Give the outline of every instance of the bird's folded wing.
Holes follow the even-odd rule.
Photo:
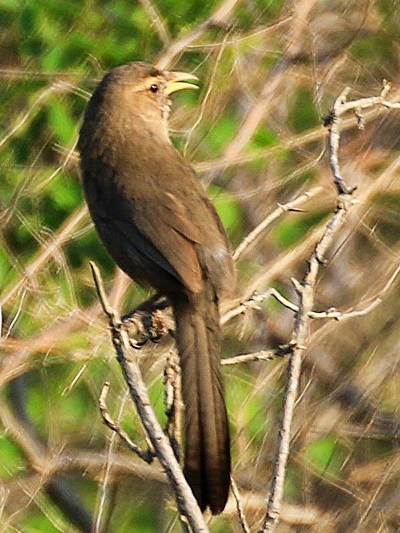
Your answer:
[[[112,187],[97,188],[94,180],[87,180],[86,188],[91,188],[91,195],[94,219],[97,219],[97,225],[108,226],[108,232],[116,231],[123,235],[128,254],[141,256],[164,270],[177,279],[191,292],[198,292],[203,287],[202,272],[195,244],[201,243],[201,235],[200,231],[181,201],[171,193],[158,191],[156,195],[137,198],[128,197]]]
[[[195,221],[191,220],[190,216],[182,202],[171,193],[165,192],[160,196],[142,199],[134,204],[134,218],[135,224],[140,231],[166,259],[179,276],[185,286],[192,292],[198,292],[203,287],[202,270],[199,260],[196,244],[201,243],[202,236]]]

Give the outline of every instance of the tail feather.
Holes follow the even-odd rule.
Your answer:
[[[184,472],[202,511],[208,506],[213,514],[221,513],[228,497],[230,478],[230,450],[228,422],[224,398],[224,390],[220,365],[221,336],[219,322],[218,302],[212,294],[206,292],[189,298],[175,302],[174,309],[176,324],[176,338],[182,372],[182,382],[183,400],[185,407],[185,461]]]

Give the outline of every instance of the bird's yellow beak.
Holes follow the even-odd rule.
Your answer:
[[[165,94],[169,95],[177,91],[185,89],[198,89],[198,86],[194,84],[187,81],[188,80],[198,81],[198,78],[194,75],[189,73],[172,71],[166,74],[167,82],[165,89]]]

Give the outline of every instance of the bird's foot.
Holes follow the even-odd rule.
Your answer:
[[[151,311],[140,309],[139,308],[121,318],[129,337],[131,346],[136,349],[140,349],[149,341],[156,343],[160,342],[163,337],[169,332],[169,328],[167,327],[159,310],[158,309]]]

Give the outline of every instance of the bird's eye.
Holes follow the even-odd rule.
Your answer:
[[[156,84],[152,84],[150,87],[150,89],[152,93],[156,93],[159,89],[159,86]]]

